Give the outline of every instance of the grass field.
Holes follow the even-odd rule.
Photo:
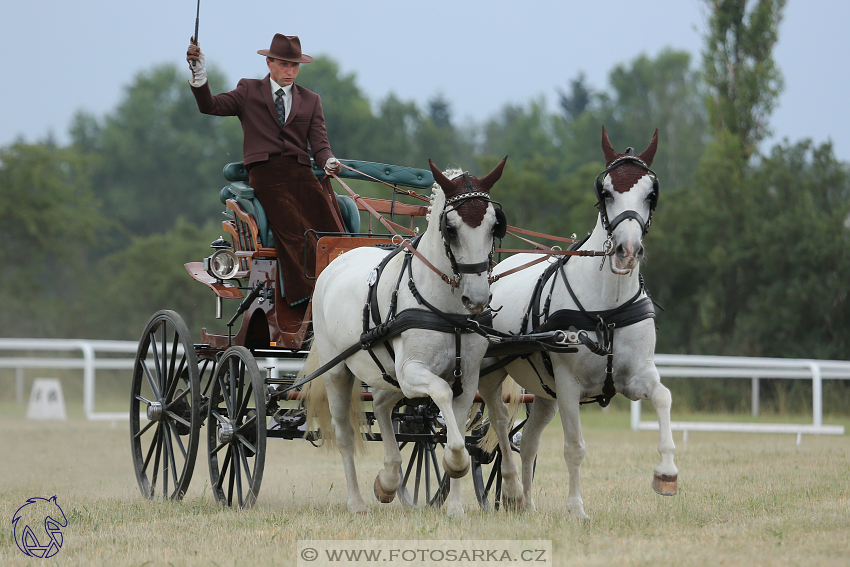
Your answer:
[[[673,497],[659,497],[650,488],[652,469],[658,461],[656,433],[630,431],[628,412],[582,409],[587,455],[582,471],[583,498],[591,521],[577,521],[566,512],[567,475],[562,456],[562,435],[557,420],[545,433],[535,479],[538,514],[485,513],[478,510],[470,482],[464,483],[467,517],[452,521],[439,509],[404,510],[397,501],[383,506],[372,500],[370,516],[351,516],[345,508],[345,483],[339,456],[298,441],[269,440],[264,480],[257,508],[245,512],[218,508],[209,493],[207,461],[199,457],[189,494],[182,503],[144,501],[138,491],[130,458],[128,424],[84,421],[70,406],[68,422],[36,422],[24,420],[25,408],[8,402],[0,403],[0,428],[2,432],[0,476],[0,565],[295,565],[297,539],[450,539],[547,539],[553,541],[554,565],[622,566],[773,565],[850,566],[850,443],[846,436],[805,436],[798,447],[794,435],[691,434],[687,444],[676,434],[680,493]],[[30,497],[55,495],[69,520],[62,549],[51,559],[42,561],[26,557],[16,548],[10,524],[14,512]],[[357,463],[362,492],[371,499],[371,485],[381,461],[380,445],[372,442]],[[677,415],[673,419],[702,419],[706,416]],[[827,419],[827,423],[850,425],[850,420]]]

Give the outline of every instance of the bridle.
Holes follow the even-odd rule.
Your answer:
[[[602,224],[607,233],[609,242],[612,238],[613,232],[620,223],[629,219],[635,220],[641,227],[642,236],[647,234],[652,222],[652,216],[657,204],[659,192],[659,185],[657,174],[651,169],[638,157],[633,155],[633,148],[627,148],[626,154],[617,158],[603,171],[597,175],[594,185],[595,192],[598,200],[596,206],[600,212]],[[636,210],[628,210],[622,212],[609,222],[603,191],[603,181],[606,174],[625,164],[634,164],[651,174],[653,182],[652,193],[650,197],[650,211],[646,222]]]
[[[506,216],[500,202],[492,200],[488,192],[474,190],[468,171],[463,174],[467,191],[446,199],[439,221],[440,232],[446,254],[451,264],[454,278],[448,278],[453,289],[458,287],[463,274],[480,274],[485,272],[489,275],[493,267],[493,257],[495,246],[495,239],[505,237],[507,226]],[[477,263],[461,263],[457,261],[451,248],[447,222],[447,216],[449,212],[456,211],[459,206],[469,199],[479,199],[494,204],[496,219],[493,230],[493,243],[487,260]]]

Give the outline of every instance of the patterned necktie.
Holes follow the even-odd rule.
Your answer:
[[[285,113],[284,94],[284,90],[281,88],[276,91],[275,106],[277,112],[280,125],[283,126],[285,122]]]

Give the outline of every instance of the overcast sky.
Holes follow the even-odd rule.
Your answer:
[[[617,64],[626,63],[643,53],[653,58],[665,47],[689,51],[698,66],[707,16],[701,0],[594,1],[548,0],[513,2],[498,0],[362,1],[287,2],[263,0],[202,0],[199,37],[208,61],[224,72],[234,87],[239,78],[265,76],[265,64],[256,51],[268,47],[275,32],[300,36],[305,54],[332,56],[346,73],[354,73],[361,88],[374,103],[391,93],[422,104],[440,92],[451,103],[456,122],[487,119],[507,103],[523,103],[543,95],[553,109],[558,91],[583,70],[591,87],[607,91],[607,75]],[[19,2],[4,1],[0,65],[1,148],[20,137],[31,143],[52,133],[57,141],[66,144],[68,124],[75,111],[85,109],[99,118],[116,107],[135,73],[168,62],[184,65],[185,50],[195,22],[196,0],[152,0],[121,2],[99,0]],[[819,143],[832,139],[839,159],[850,161],[847,55],[850,51],[850,0],[788,0],[774,55],[787,83],[771,122],[775,140],[812,138]]]

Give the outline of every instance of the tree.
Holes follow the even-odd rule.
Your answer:
[[[242,160],[240,126],[236,117],[225,118],[202,115],[186,82],[186,72],[171,65],[164,65],[137,75],[117,108],[100,122],[85,114],[78,114],[72,128],[73,144],[78,150],[97,156],[92,176],[94,192],[104,201],[106,209],[124,230],[123,243],[127,242],[131,235],[145,235],[164,231],[171,227],[178,216],[184,215],[193,222],[200,223],[217,216],[222,208],[217,195],[225,181],[220,171],[225,163]],[[212,92],[226,91],[220,76],[210,69],[209,78]]]
[[[77,285],[89,266],[84,252],[111,228],[89,186],[90,160],[69,148],[60,149],[48,144],[29,144],[18,143],[0,151],[0,210],[4,211],[4,221],[0,236],[0,263],[3,267],[3,276],[0,280],[0,321],[7,334],[19,336],[61,336],[68,332],[66,317],[45,315],[66,313],[80,289]]]
[[[568,93],[558,89],[559,97],[559,103],[564,114],[565,119],[570,122],[578,118],[584,112],[589,109],[593,96],[593,92],[585,85],[586,77],[585,72],[580,72],[575,78],[570,80],[570,92]]]
[[[616,66],[609,75],[614,94],[601,103],[598,115],[613,139],[622,140],[624,144],[638,146],[645,143],[657,127],[659,131],[659,148],[653,166],[665,188],[674,188],[689,185],[706,143],[706,113],[698,73],[690,68],[690,54],[681,51],[663,50],[654,60],[642,55],[627,64]],[[618,152],[626,149],[617,147]]]
[[[781,74],[772,57],[772,50],[778,39],[778,29],[786,0],[705,0],[711,10],[706,46],[703,56],[705,78],[709,88],[708,109],[712,127],[715,133],[725,129],[741,140],[743,156],[745,160],[756,150],[757,145],[768,133],[767,120],[783,87]]]

